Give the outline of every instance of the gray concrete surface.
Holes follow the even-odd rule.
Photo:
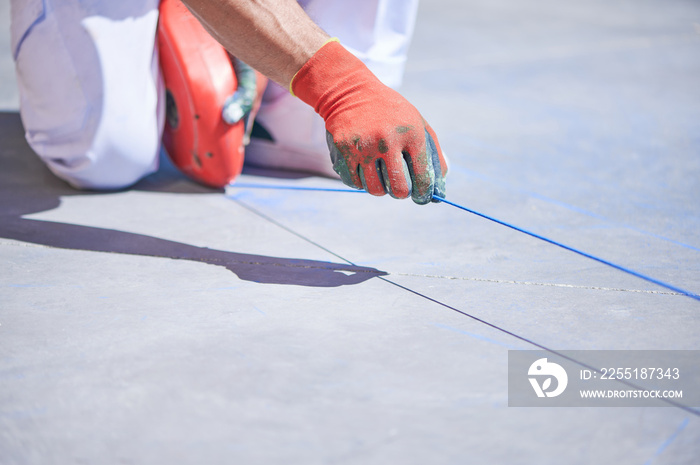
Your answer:
[[[10,110],[0,118],[0,464],[128,463],[481,464],[695,464],[700,458],[700,417],[681,408],[513,408],[507,406],[507,350],[535,348],[534,343],[552,349],[700,349],[700,303],[445,205],[421,206],[358,194],[231,188],[226,195],[197,187],[168,167],[128,191],[103,194],[74,191],[51,175],[24,144],[18,115]],[[403,91],[437,130],[452,163],[447,193],[452,200],[698,293],[700,289],[700,4],[692,1],[438,1],[423,1]],[[280,179],[272,173],[248,172],[239,181],[278,185],[339,187],[334,181],[317,178]],[[9,81],[3,56],[3,103]]]

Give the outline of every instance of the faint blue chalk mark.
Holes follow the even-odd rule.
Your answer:
[[[256,306],[252,307],[258,312],[263,315],[264,315],[265,317],[266,313],[260,309]]]
[[[689,423],[689,419],[687,416],[680,425],[658,448],[654,455],[646,462],[645,461],[645,465],[651,465],[655,459],[667,449],[676,439]]]
[[[9,284],[8,287],[15,288],[46,288],[57,287],[57,286],[49,284]]]
[[[51,288],[55,287],[74,288],[81,288],[84,286],[78,285],[69,285],[47,284],[8,284],[7,287],[16,288]]]
[[[480,334],[473,333],[469,332],[463,330],[439,323],[432,323],[432,325],[438,328],[447,330],[461,334],[466,335],[481,341],[490,343],[494,344],[511,349],[518,349],[519,347],[489,338]]]
[[[0,418],[8,418],[17,420],[21,419],[32,418],[45,415],[47,412],[47,407],[35,407],[33,408],[20,409],[4,410],[0,410]]]

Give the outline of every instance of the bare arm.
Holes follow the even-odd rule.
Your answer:
[[[287,87],[295,74],[330,37],[310,19],[295,0],[182,0],[216,39],[232,54],[275,81]]]

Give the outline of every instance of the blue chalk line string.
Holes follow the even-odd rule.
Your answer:
[[[434,196],[434,199],[446,204],[517,231],[561,248],[598,262],[623,272],[691,298],[700,301],[700,295],[694,293],[623,266],[604,259],[538,234],[466,207],[438,196]],[[362,190],[342,188],[326,188],[295,186],[261,184],[251,183],[237,183],[230,185],[230,187],[241,188],[253,188],[287,190],[333,192],[356,193],[366,193]]]
[[[665,288],[700,301],[700,295],[691,292],[623,266],[561,243],[538,234],[481,213],[440,197],[433,196],[438,200],[447,204],[502,225],[517,231],[580,255],[611,267]]]
[[[262,189],[283,190],[309,191],[332,192],[359,193],[367,193],[363,190],[360,190],[344,188],[331,188],[309,187],[300,186],[278,185],[274,185],[250,183],[234,183],[236,184],[231,184],[227,187],[240,188],[249,188]]]

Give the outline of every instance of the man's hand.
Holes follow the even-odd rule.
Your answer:
[[[447,166],[434,132],[416,109],[398,93],[381,83],[362,62],[336,42],[330,40],[297,73],[291,83],[293,93],[316,110],[325,121],[334,169],[348,186],[366,190],[373,195],[389,194],[395,198],[412,198],[417,204],[427,204],[436,195],[444,197]]]

